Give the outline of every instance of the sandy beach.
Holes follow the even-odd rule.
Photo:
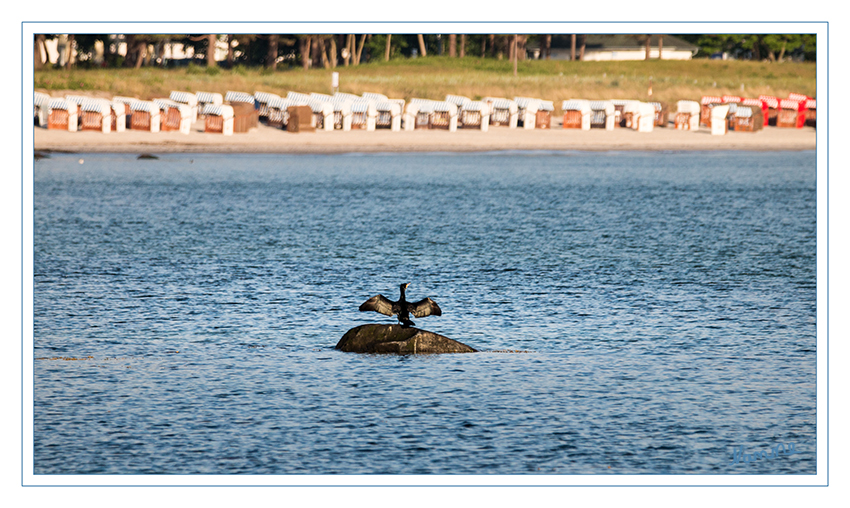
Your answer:
[[[196,123],[189,134],[174,132],[155,133],[136,131],[104,133],[91,131],[71,132],[34,127],[34,151],[141,153],[266,153],[321,154],[363,152],[463,152],[515,150],[532,151],[696,151],[723,150],[776,151],[814,150],[816,146],[816,130],[811,127],[796,129],[768,127],[757,133],[732,132],[719,136],[713,135],[704,127],[697,131],[682,131],[671,128],[656,128],[647,134],[620,127],[612,131],[563,129],[557,121],[551,130],[526,130],[495,127],[486,132],[459,129],[455,132],[424,130],[393,132],[385,130],[371,131],[292,133],[262,125],[252,131],[228,136],[203,132],[203,123]]]

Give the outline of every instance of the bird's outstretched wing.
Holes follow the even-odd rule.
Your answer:
[[[374,311],[389,316],[391,316],[398,313],[398,309],[395,309],[392,301],[391,301],[380,294],[371,298],[362,304],[359,308],[360,311]]]
[[[409,304],[408,311],[415,317],[423,317],[431,315],[440,316],[441,314],[441,310],[437,304],[437,303],[429,298],[425,298],[417,302]]]

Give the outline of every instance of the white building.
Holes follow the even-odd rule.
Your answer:
[[[583,61],[643,60],[646,58],[645,35],[635,34],[603,35],[589,34],[584,36],[585,47]],[[659,59],[659,39],[661,38],[661,54],[663,60],[690,60],[699,51],[698,47],[672,35],[652,35],[650,39],[650,59]],[[569,60],[571,56],[571,35],[566,35],[553,36],[550,58],[554,60]],[[581,40],[579,35],[576,45],[576,60],[579,56]],[[533,53],[540,50],[537,46],[533,48],[529,47],[529,51]],[[545,58],[541,53],[540,58]]]

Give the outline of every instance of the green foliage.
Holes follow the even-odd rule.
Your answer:
[[[370,62],[384,61],[386,46],[387,34],[375,34],[364,43],[364,57],[368,55]],[[390,59],[396,59],[403,58],[409,54],[408,41],[404,36],[398,35],[392,35],[390,40],[391,44]]]
[[[783,59],[791,57],[799,60],[816,61],[816,36],[812,34],[717,34],[689,35],[679,35],[677,36],[700,47],[697,57],[709,57],[716,53],[726,52],[734,58],[739,59],[776,60],[782,55]]]

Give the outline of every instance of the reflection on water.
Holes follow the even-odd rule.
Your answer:
[[[815,472],[816,205],[814,153],[575,154],[277,156],[169,155],[153,161],[118,155],[55,156],[36,162],[34,194],[35,472],[53,474],[235,473],[256,474],[794,474]],[[377,292],[396,299],[399,282],[411,282],[409,300],[432,296],[444,313],[416,323],[484,351],[476,354],[404,357],[344,354],[332,347],[354,325],[394,320],[356,309]],[[768,449],[779,443],[796,442],[797,455],[730,467],[733,448]],[[495,353],[505,349],[532,351],[524,354]]]

